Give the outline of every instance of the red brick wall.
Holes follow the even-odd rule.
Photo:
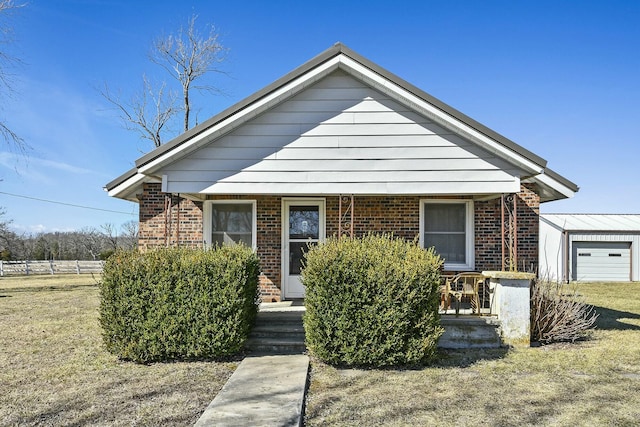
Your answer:
[[[139,217],[139,247],[143,250],[153,247],[182,245],[189,246],[201,246],[203,241],[202,230],[202,202],[197,202],[175,195],[170,195],[160,191],[161,185],[157,183],[148,183],[143,185],[143,193],[140,200]]]
[[[361,236],[369,232],[392,232],[395,236],[410,240],[419,237],[419,216],[420,208],[419,204],[421,197],[417,196],[355,196],[354,223],[354,232],[355,236]],[[337,235],[339,228],[339,197],[326,197],[327,220],[327,227],[326,232],[327,236]]]
[[[539,247],[539,232],[540,198],[536,192],[536,188],[535,184],[523,184],[519,195],[517,215],[518,229],[518,270],[524,271],[537,272],[538,267]]]
[[[281,273],[281,256],[282,240],[281,197],[271,196],[246,197],[257,201],[257,240],[258,254],[261,260],[261,276],[260,285],[263,301],[280,301]]]
[[[146,184],[140,203],[140,248],[146,248],[154,246],[178,245],[198,246],[202,244],[202,203],[171,196],[171,215],[164,215],[168,196],[160,192],[160,184]],[[419,236],[419,225],[420,199],[426,198],[418,196],[355,196],[354,231],[358,237],[368,232],[392,232],[396,236],[411,240]],[[209,200],[224,199],[257,200],[257,245],[261,263],[260,287],[264,301],[279,301],[281,281],[282,198],[278,196],[212,196]],[[475,201],[475,270],[501,270],[500,199],[481,202]],[[537,266],[539,198],[529,187],[523,185],[518,202],[518,266],[527,270],[532,266]],[[326,236],[337,235],[339,227],[339,197],[330,196],[326,198]]]

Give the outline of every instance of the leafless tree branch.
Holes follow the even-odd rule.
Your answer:
[[[125,128],[137,132],[141,138],[149,140],[158,148],[162,143],[163,135],[172,117],[179,111],[176,107],[176,94],[167,90],[165,81],[156,90],[147,77],[143,74],[143,88],[127,102],[121,100],[120,96],[113,94],[106,83],[100,92],[103,97],[116,108]]]
[[[220,91],[216,87],[208,84],[197,85],[193,83],[207,74],[212,73],[225,73],[218,65],[226,60],[228,49],[219,41],[220,37],[214,26],[210,26],[207,37],[201,35],[196,26],[197,15],[193,15],[189,20],[186,28],[181,27],[176,35],[172,34],[165,38],[156,39],[150,57],[151,61],[162,67],[175,79],[180,83],[183,97],[184,127],[185,133],[190,127],[190,113],[192,107],[190,97],[191,89],[215,93]]]
[[[0,96],[6,97],[13,93],[13,86],[15,75],[9,72],[11,68],[21,64],[21,60],[9,54],[4,48],[0,50]],[[0,0],[0,47],[7,46],[14,42],[13,29],[8,20],[9,15],[25,5],[16,3],[12,0]],[[10,129],[4,121],[0,120],[0,139],[11,148],[15,149],[22,154],[26,154],[26,152],[30,147],[20,136]],[[6,101],[2,101],[0,105],[7,105]]]

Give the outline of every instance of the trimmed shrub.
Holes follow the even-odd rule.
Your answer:
[[[548,280],[542,279],[534,281],[531,291],[531,340],[545,344],[556,342],[571,342],[588,337],[598,317],[592,306],[586,304],[575,288],[569,289],[566,285]]]
[[[414,242],[409,242],[387,235],[369,235],[358,239],[330,238],[323,244],[310,248],[301,277],[305,286],[305,307],[304,324],[307,346],[314,355],[326,363],[342,365],[376,367],[424,364],[435,357],[437,342],[443,331],[438,313],[441,259],[431,250],[424,250]]]
[[[240,352],[257,315],[259,259],[251,249],[243,246],[225,246],[215,249],[164,248],[142,253],[135,251],[118,251],[107,259],[100,285],[100,318],[105,346],[112,353],[123,359],[143,363],[181,359],[210,359],[228,356]]]

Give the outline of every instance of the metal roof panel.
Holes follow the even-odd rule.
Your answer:
[[[606,232],[617,231],[640,232],[640,214],[541,214],[541,218],[562,229],[568,231],[593,231]]]

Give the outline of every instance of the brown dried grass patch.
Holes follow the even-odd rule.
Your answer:
[[[30,276],[30,278],[0,280],[0,376],[0,425],[192,425],[224,384],[235,368],[236,363],[199,362],[140,365],[120,361],[103,349],[98,321],[98,290],[91,277],[73,276],[64,280],[61,276]]]
[[[311,381],[307,404],[306,426],[359,426],[364,425],[409,426],[417,425],[444,426],[456,425],[531,426],[569,425],[576,426],[609,425],[636,425],[640,416],[640,289],[640,283],[579,285],[578,289],[601,315],[591,341],[509,350],[443,352],[435,365],[415,370],[351,370],[337,369],[315,361],[312,366]]]

